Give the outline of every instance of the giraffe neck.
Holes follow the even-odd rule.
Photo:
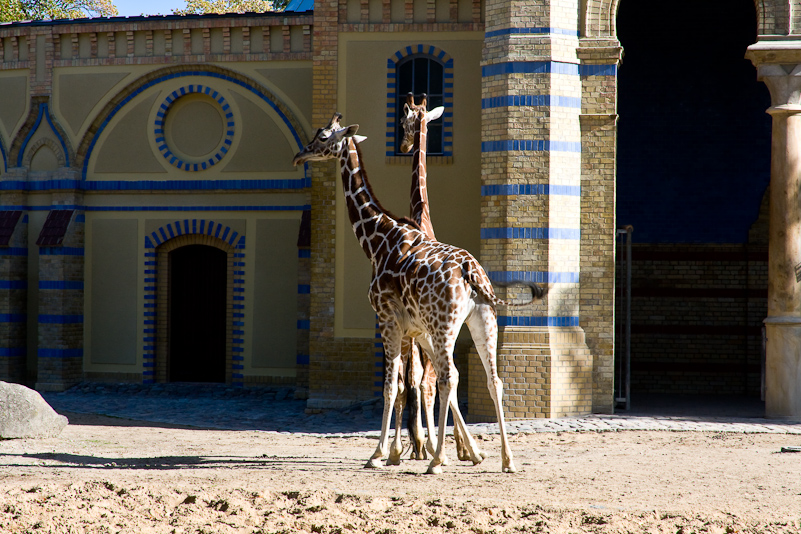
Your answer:
[[[375,197],[368,180],[366,172],[363,167],[361,153],[357,144],[349,137],[340,154],[341,174],[348,215],[354,232],[367,257],[373,261],[377,261],[379,251],[386,248],[380,246],[385,238],[381,228],[396,222],[395,217],[384,209]]]
[[[424,118],[424,113],[417,113],[415,120],[415,130],[413,150],[413,165],[410,201],[411,216],[413,220],[417,222],[428,238],[436,240],[430,216],[427,189],[426,151],[427,143],[427,122]]]

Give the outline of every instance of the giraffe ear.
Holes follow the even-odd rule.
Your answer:
[[[352,136],[355,143],[360,143],[367,139],[367,136],[355,135],[353,136]]]
[[[428,122],[432,121],[437,119],[442,116],[443,112],[444,112],[444,108],[443,106],[439,106],[439,107],[433,109],[428,112],[427,111],[426,118]]]

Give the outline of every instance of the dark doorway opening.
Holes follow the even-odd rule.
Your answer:
[[[770,178],[770,118],[765,112],[771,103],[766,86],[756,79],[756,69],[744,57],[747,47],[757,41],[756,11],[752,0],[677,0],[667,3],[622,1],[617,18],[618,36],[626,54],[619,69],[617,200],[617,224],[633,226],[631,263],[631,393],[635,406],[638,394],[744,395],[759,398],[761,381],[762,319],[766,316],[767,228],[762,201]]]
[[[169,253],[170,276],[169,361],[169,382],[225,382],[226,344],[226,303],[227,253],[214,247],[202,245],[187,245]]]

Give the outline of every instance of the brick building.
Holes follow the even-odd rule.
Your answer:
[[[297,0],[283,13],[90,19],[0,24],[0,303],[0,378],[51,390],[66,389],[80,380],[149,382],[184,381],[296,385],[308,394],[309,409],[324,408],[380,395],[382,358],[366,293],[370,268],[348,226],[334,163],[292,168],[292,156],[336,110],[346,124],[359,123],[371,182],[383,204],[396,213],[407,213],[410,158],[397,151],[397,105],[409,89],[426,92],[446,113],[432,129],[428,154],[432,217],[439,238],[472,251],[497,281],[535,280],[551,286],[547,300],[528,309],[499,310],[499,363],[509,417],[548,417],[615,410],[616,359],[625,320],[618,225],[632,225],[631,388],[636,392],[760,394],[764,319],[768,315],[768,392],[788,357],[801,311],[787,273],[795,263],[793,233],[768,231],[770,179],[795,180],[791,157],[779,158],[794,124],[794,65],[801,63],[795,15],[787,3],[749,0],[620,5],[616,0],[316,0]],[[466,335],[456,353],[471,420],[493,418],[483,371]]]

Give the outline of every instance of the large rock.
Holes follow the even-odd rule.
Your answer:
[[[68,419],[56,413],[38,392],[24,386],[0,381],[0,439],[16,438],[56,437],[68,423]]]

